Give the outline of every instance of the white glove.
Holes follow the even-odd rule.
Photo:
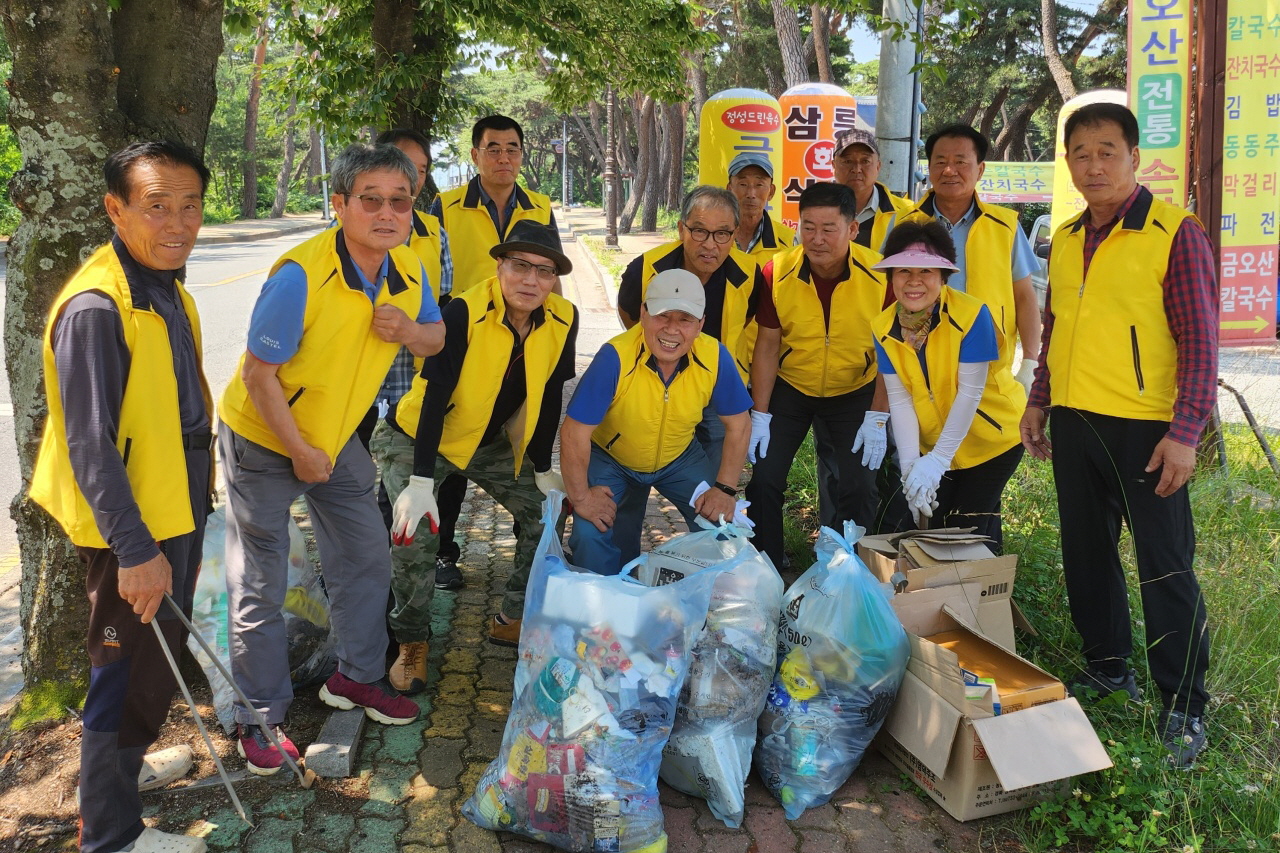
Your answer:
[[[553,468],[543,472],[535,472],[534,477],[535,483],[540,492],[546,497],[552,489],[567,494],[562,475]]]
[[[395,545],[407,545],[412,543],[420,520],[425,516],[429,518],[429,525],[432,533],[437,532],[440,515],[434,493],[434,483],[433,478],[410,476],[408,484],[396,499],[393,510],[392,540]]]
[[[864,418],[864,422],[857,432],[851,451],[855,454],[862,449],[862,462],[866,468],[875,470],[880,467],[886,454],[888,445],[886,428],[889,418],[888,412],[866,411]]]
[[[1038,364],[1037,360],[1032,358],[1023,358],[1015,377],[1019,383],[1023,386],[1025,391],[1029,394],[1033,383],[1035,370]]]
[[[750,412],[751,424],[748,452],[748,458],[753,464],[767,455],[770,438],[770,430],[771,414],[752,409]]]
[[[911,467],[904,480],[904,495],[909,504],[917,508],[929,505],[934,501],[939,484],[947,469],[947,464],[931,452],[919,458]]]
[[[926,520],[931,518],[933,510],[937,509],[939,505],[937,501],[930,498],[927,500],[922,500],[918,502],[908,502],[916,527],[923,529],[927,527]]]

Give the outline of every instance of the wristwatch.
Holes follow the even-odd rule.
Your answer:
[[[730,496],[736,498],[738,493],[738,489],[718,481],[713,483],[713,487],[720,490]]]

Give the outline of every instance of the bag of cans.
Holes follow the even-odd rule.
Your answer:
[[[890,603],[891,589],[877,580],[855,554],[854,546],[864,530],[846,521],[843,536],[824,526],[815,547],[817,561],[789,587],[783,599],[777,635],[777,668],[758,727],[760,740],[755,753],[755,764],[762,781],[783,806],[787,819],[797,819],[805,809],[826,803],[853,772],[895,702],[909,656],[908,637]]]
[[[663,754],[660,776],[672,788],[705,799],[712,813],[732,829],[741,826],[745,804],[745,787],[756,737],[756,723],[772,682],[775,666],[777,621],[784,585],[772,562],[749,542],[750,530],[730,523],[677,536],[627,566],[646,584],[662,584],[686,578],[712,567],[720,570],[714,586],[704,628],[693,649],[689,672],[677,709],[674,727]]]
[[[663,853],[667,844],[657,789],[658,770],[689,664],[691,650],[705,619],[717,571],[708,571],[662,586],[648,587],[629,575],[602,576],[567,564],[555,529],[562,496],[553,490],[544,504],[545,530],[530,573],[510,711],[499,752],[464,805],[462,813],[480,827],[520,834],[563,850],[599,853]]]

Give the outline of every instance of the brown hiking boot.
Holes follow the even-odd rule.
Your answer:
[[[495,645],[517,647],[519,643],[522,619],[508,619],[504,616],[495,616],[491,621],[490,630],[488,640]]]
[[[427,672],[428,643],[424,641],[413,643],[400,643],[398,656],[388,671],[388,676],[391,683],[400,693],[407,695],[414,695],[421,692],[425,687]]]

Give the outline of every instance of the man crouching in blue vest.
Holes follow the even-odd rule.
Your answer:
[[[219,454],[227,487],[226,560],[232,675],[274,731],[282,749],[296,756],[296,748],[279,727],[292,700],[283,606],[286,593],[289,507],[298,496],[305,495],[314,527],[337,640],[338,670],[319,691],[322,701],[341,710],[361,706],[372,720],[397,726],[417,719],[418,704],[398,694],[386,678],[384,617],[392,571],[385,527],[376,500],[375,465],[355,434],[402,344],[420,358],[436,353],[443,345],[445,331],[419,259],[406,244],[412,221],[416,168],[403,152],[391,145],[353,145],[334,160],[332,202],[341,227],[324,231],[286,253],[274,266],[256,302],[250,322],[247,351],[220,404]],[[284,763],[282,755],[254,722],[249,709],[236,705],[240,750],[251,772],[270,776]]]
[[[732,519],[750,431],[751,399],[728,351],[722,343],[702,332],[705,308],[705,291],[695,274],[674,268],[660,273],[650,281],[637,325],[603,345],[585,372],[567,409],[561,432],[561,463],[567,494],[575,509],[573,530],[569,542],[576,564],[601,574],[617,574],[625,563],[639,555],[643,514],[651,486],[678,507],[691,527],[698,514],[710,520]],[[726,427],[719,471],[713,469],[694,433],[706,406],[711,405]],[[647,499],[623,503],[625,495],[638,489]],[[695,489],[704,481],[715,484],[692,502]]]

